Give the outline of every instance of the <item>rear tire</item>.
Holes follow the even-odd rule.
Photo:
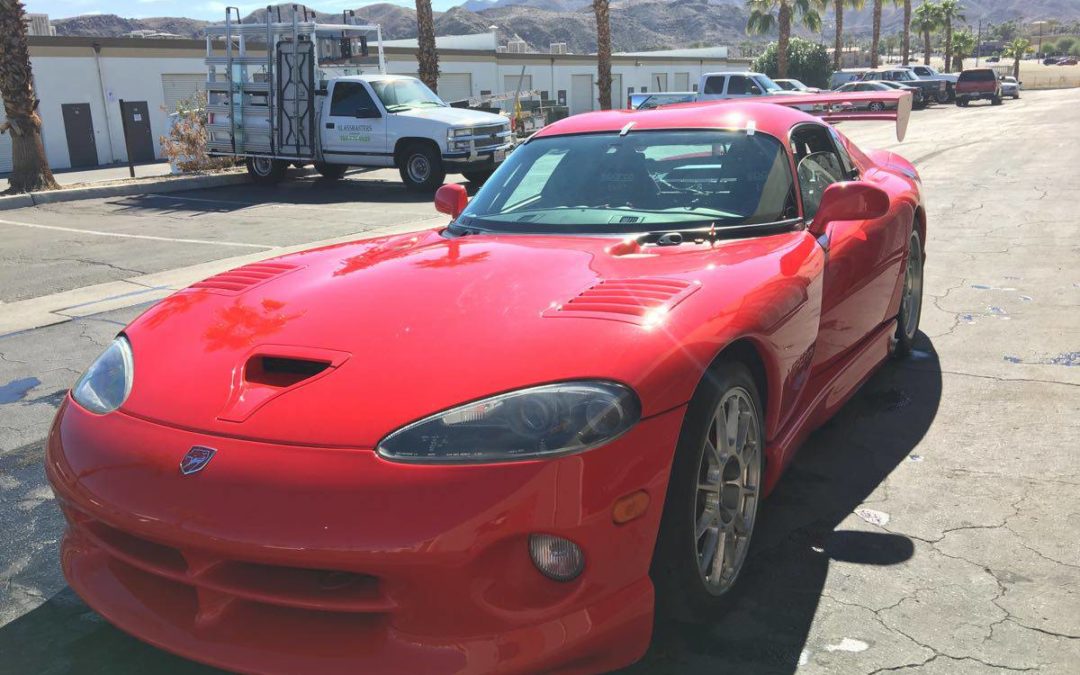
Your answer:
[[[896,341],[893,354],[894,358],[904,358],[911,354],[919,326],[923,292],[923,265],[925,258],[918,230],[913,229],[909,239],[909,246],[904,275],[904,282],[900,307],[897,319]]]
[[[345,174],[349,167],[341,164],[329,164],[321,162],[316,162],[315,167],[316,171],[325,179],[335,181],[341,179]]]
[[[469,171],[463,172],[463,176],[470,182],[478,186],[482,186],[492,174],[494,170],[482,170],[480,171]]]
[[[992,96],[990,100],[991,100],[991,105],[1000,105],[1002,104],[1003,100],[1001,96]]]
[[[937,102],[944,104],[949,101],[949,95],[947,91],[945,92],[940,92],[936,93],[935,97]]]
[[[661,617],[685,621],[702,621],[726,606],[748,554],[764,479],[764,448],[763,407],[754,378],[745,364],[735,361],[723,361],[708,371],[688,407],[674,456],[662,518],[650,574],[655,584],[657,613]]]
[[[401,179],[409,191],[418,192],[433,192],[445,181],[445,172],[440,154],[434,146],[426,143],[413,143],[405,148],[399,155],[399,172]]]
[[[249,157],[246,161],[246,168],[253,181],[260,184],[272,185],[277,183],[284,177],[287,167],[287,163],[283,161],[264,157]]]

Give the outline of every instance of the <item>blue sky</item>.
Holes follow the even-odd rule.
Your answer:
[[[211,0],[23,0],[29,12],[47,13],[53,19],[85,14],[115,14],[127,18],[140,18],[160,16],[180,16],[208,20],[223,20],[225,6],[230,5],[240,7],[242,15],[272,3],[265,0],[261,2],[252,2],[245,0],[222,2]],[[304,3],[322,12],[337,12],[343,9],[353,9],[366,4],[375,4],[362,0],[310,0]],[[437,10],[444,10],[456,5],[462,4],[465,0],[432,0],[433,7]],[[414,9],[415,3],[410,0],[385,0]]]

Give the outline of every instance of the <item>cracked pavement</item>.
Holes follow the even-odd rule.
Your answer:
[[[889,125],[841,125],[862,148],[885,147],[915,160],[922,176],[930,222],[921,336],[913,359],[888,364],[829,422],[809,439],[761,512],[748,565],[724,612],[705,625],[659,624],[649,654],[627,674],[911,673],[966,675],[1027,671],[1065,675],[1080,672],[1080,428],[1080,268],[1080,219],[1074,203],[1080,190],[1079,90],[1031,92],[1002,106],[938,107],[913,113],[906,142],[897,145]],[[0,338],[0,403],[0,438],[0,633],[0,672],[215,672],[146,646],[110,627],[68,590],[59,574],[56,547],[63,523],[43,485],[41,442],[62,393],[121,326],[143,309],[131,307]],[[48,246],[70,240],[70,234],[19,230],[17,251],[4,244],[1,285],[14,278],[13,298],[113,279],[129,270],[155,271],[237,253],[209,246],[176,246],[172,254],[159,242],[133,242],[128,253],[118,240],[87,242],[75,254]],[[264,239],[253,236],[263,219],[302,215],[314,238],[332,235],[335,219],[348,217],[323,194],[319,204],[299,191],[299,207],[270,202],[241,208],[196,202],[89,203],[83,213],[116,219],[118,228],[205,239],[289,243],[279,222]],[[381,222],[427,215],[427,204],[394,202],[392,194],[372,217]],[[38,281],[46,254],[89,261],[76,274]],[[64,224],[77,207],[57,205],[9,219]],[[189,197],[232,200],[249,199],[243,192],[222,190]],[[371,197],[381,186],[348,186]]]

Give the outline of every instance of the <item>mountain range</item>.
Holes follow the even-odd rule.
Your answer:
[[[734,45],[747,40],[774,39],[769,37],[748,37],[745,31],[747,14],[743,0],[612,0],[610,7],[614,51],[636,51],[708,45]],[[588,53],[596,50],[595,24],[590,0],[467,0],[461,5],[434,15],[437,36],[485,32],[493,25],[498,28],[500,43],[515,36],[523,39],[536,51],[546,51],[551,42],[566,42],[572,53]],[[137,30],[153,30],[194,38],[203,37],[205,27],[213,22],[176,17],[127,19],[114,15],[96,14],[53,20],[57,35],[122,36]],[[1080,19],[1080,0],[965,0],[967,19],[999,22],[1016,18],[1055,18],[1066,21]],[[381,24],[385,39],[414,38],[417,32],[414,10],[386,2],[357,7],[355,16],[362,22]],[[867,37],[872,29],[870,8],[845,12],[845,30],[850,36]],[[888,2],[883,12],[883,35],[900,31],[902,11]],[[323,22],[341,22],[341,13],[323,13],[308,7],[307,12]],[[264,22],[266,9],[250,13],[243,22]],[[279,6],[283,18],[288,20],[292,4]],[[830,31],[830,13],[826,12],[826,32]],[[831,42],[830,33],[824,40]]]

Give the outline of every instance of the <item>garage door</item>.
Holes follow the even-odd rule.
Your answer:
[[[519,81],[521,91],[528,91],[532,89],[532,76],[527,74],[523,76],[519,73],[514,75],[504,75],[504,84],[503,93],[512,94],[518,91]]]
[[[177,103],[191,97],[197,92],[205,90],[206,74],[161,74],[165,113],[170,114],[176,111]]]
[[[0,135],[0,174],[7,173],[12,170],[12,160],[11,137],[9,132]],[[4,111],[3,102],[0,100],[0,120],[7,119]]]
[[[438,94],[443,100],[449,102],[472,98],[472,82],[470,73],[440,73],[438,80]]]

